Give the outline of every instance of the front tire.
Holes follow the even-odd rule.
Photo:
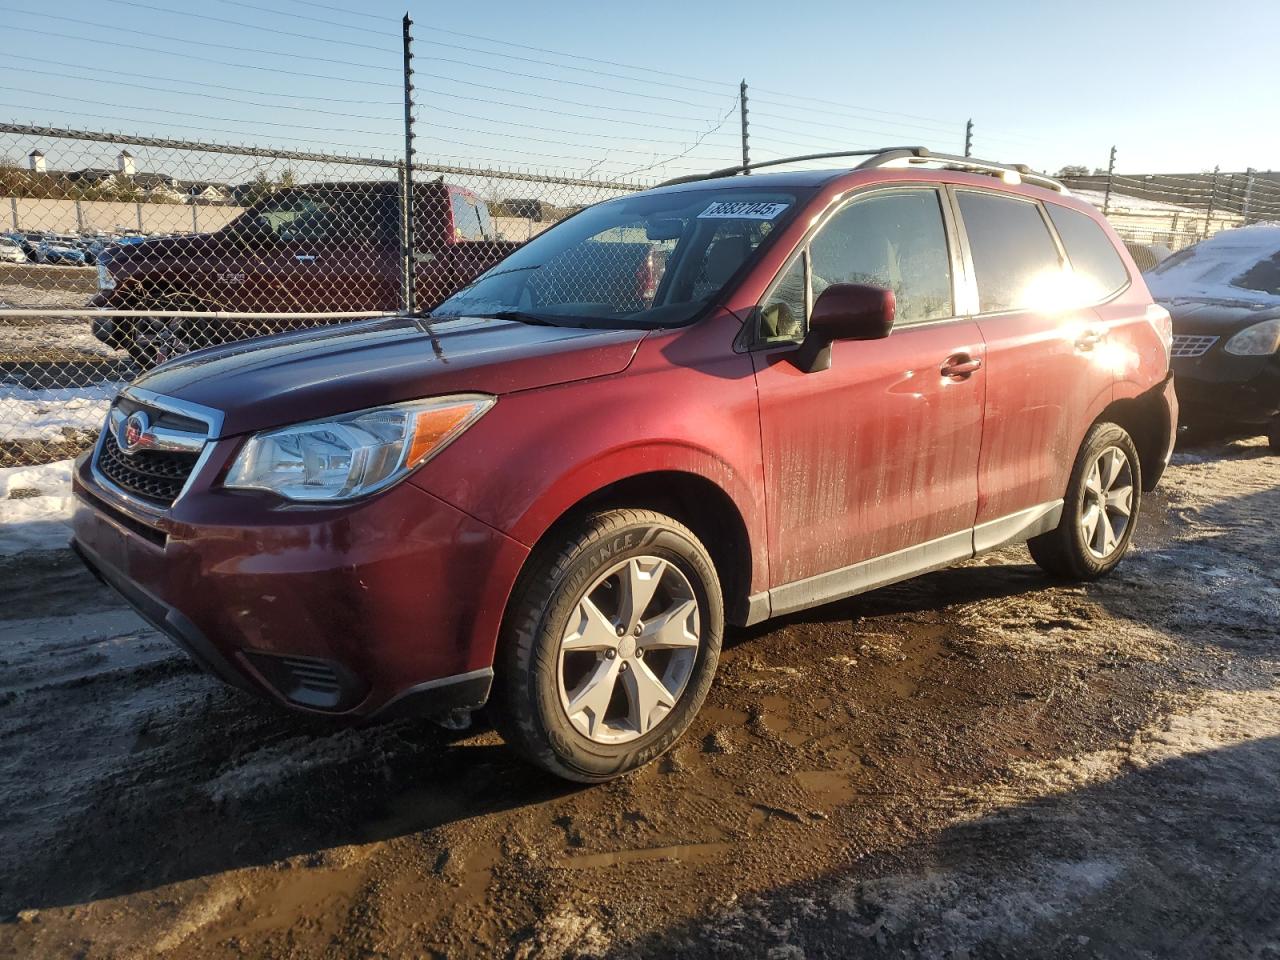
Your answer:
[[[651,761],[671,747],[690,724],[706,696],[715,673],[724,627],[723,601],[718,577],[707,550],[691,531],[670,517],[649,510],[621,509],[591,515],[539,545],[519,580],[508,608],[496,664],[495,723],[507,742],[528,760],[561,777],[583,783],[608,780]]]
[[[1121,561],[1131,541],[1141,502],[1141,469],[1137,452],[1129,433],[1114,423],[1098,423],[1090,429],[1079,451],[1069,482],[1060,523],[1054,530],[1030,540],[1028,546],[1035,562],[1050,574],[1072,580],[1091,580],[1103,576]]]

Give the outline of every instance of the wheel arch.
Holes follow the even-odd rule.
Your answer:
[[[1168,407],[1162,400],[1160,388],[1133,396],[1115,400],[1106,407],[1093,423],[1112,422],[1123,428],[1132,438],[1139,456],[1143,490],[1149,492],[1154,489],[1164,471],[1166,451],[1172,426]]]
[[[757,570],[754,545],[744,512],[729,492],[704,474],[688,469],[666,467],[616,477],[594,487],[558,509],[554,518],[541,529],[532,543],[531,557],[549,539],[584,515],[616,508],[648,509],[670,516],[690,529],[708,550],[720,579],[727,622],[738,624],[746,622],[749,596]]]

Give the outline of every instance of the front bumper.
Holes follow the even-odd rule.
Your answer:
[[[1227,428],[1265,425],[1280,414],[1280,355],[1253,357],[1237,357],[1227,353],[1218,346],[1201,357],[1186,359],[1175,358],[1172,364],[1184,421],[1190,426]]]
[[[497,635],[508,594],[529,549],[407,482],[361,503],[332,509],[273,505],[261,496],[235,494],[199,484],[222,473],[237,441],[216,441],[215,450],[187,493],[165,517],[146,510],[97,480],[85,455],[75,470],[74,548],[97,577],[117,590],[141,615],[190,654],[197,663],[229,683],[301,710],[357,717],[439,713],[482,705],[488,694]]]

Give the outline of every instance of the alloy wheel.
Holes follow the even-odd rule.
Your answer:
[[[1087,475],[1079,522],[1084,542],[1092,556],[1099,560],[1105,560],[1114,553],[1122,541],[1132,517],[1134,498],[1133,472],[1127,456],[1119,447],[1109,446],[1100,453],[1091,466]]]
[[[649,733],[675,708],[689,680],[701,645],[701,611],[690,581],[674,562],[654,556],[640,556],[618,562],[593,581],[578,599],[560,642],[558,680],[561,704],[573,727],[593,742],[615,744],[630,741]]]

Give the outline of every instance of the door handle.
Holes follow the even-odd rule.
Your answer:
[[[309,263],[313,262],[317,259],[316,255],[298,254],[294,258],[301,263]]]
[[[982,359],[974,358],[967,354],[957,354],[948,358],[943,364],[940,370],[942,376],[954,380],[965,380],[982,367]]]
[[[1102,339],[1102,335],[1095,331],[1086,331],[1077,338],[1074,345],[1077,350],[1082,351],[1091,351]]]

